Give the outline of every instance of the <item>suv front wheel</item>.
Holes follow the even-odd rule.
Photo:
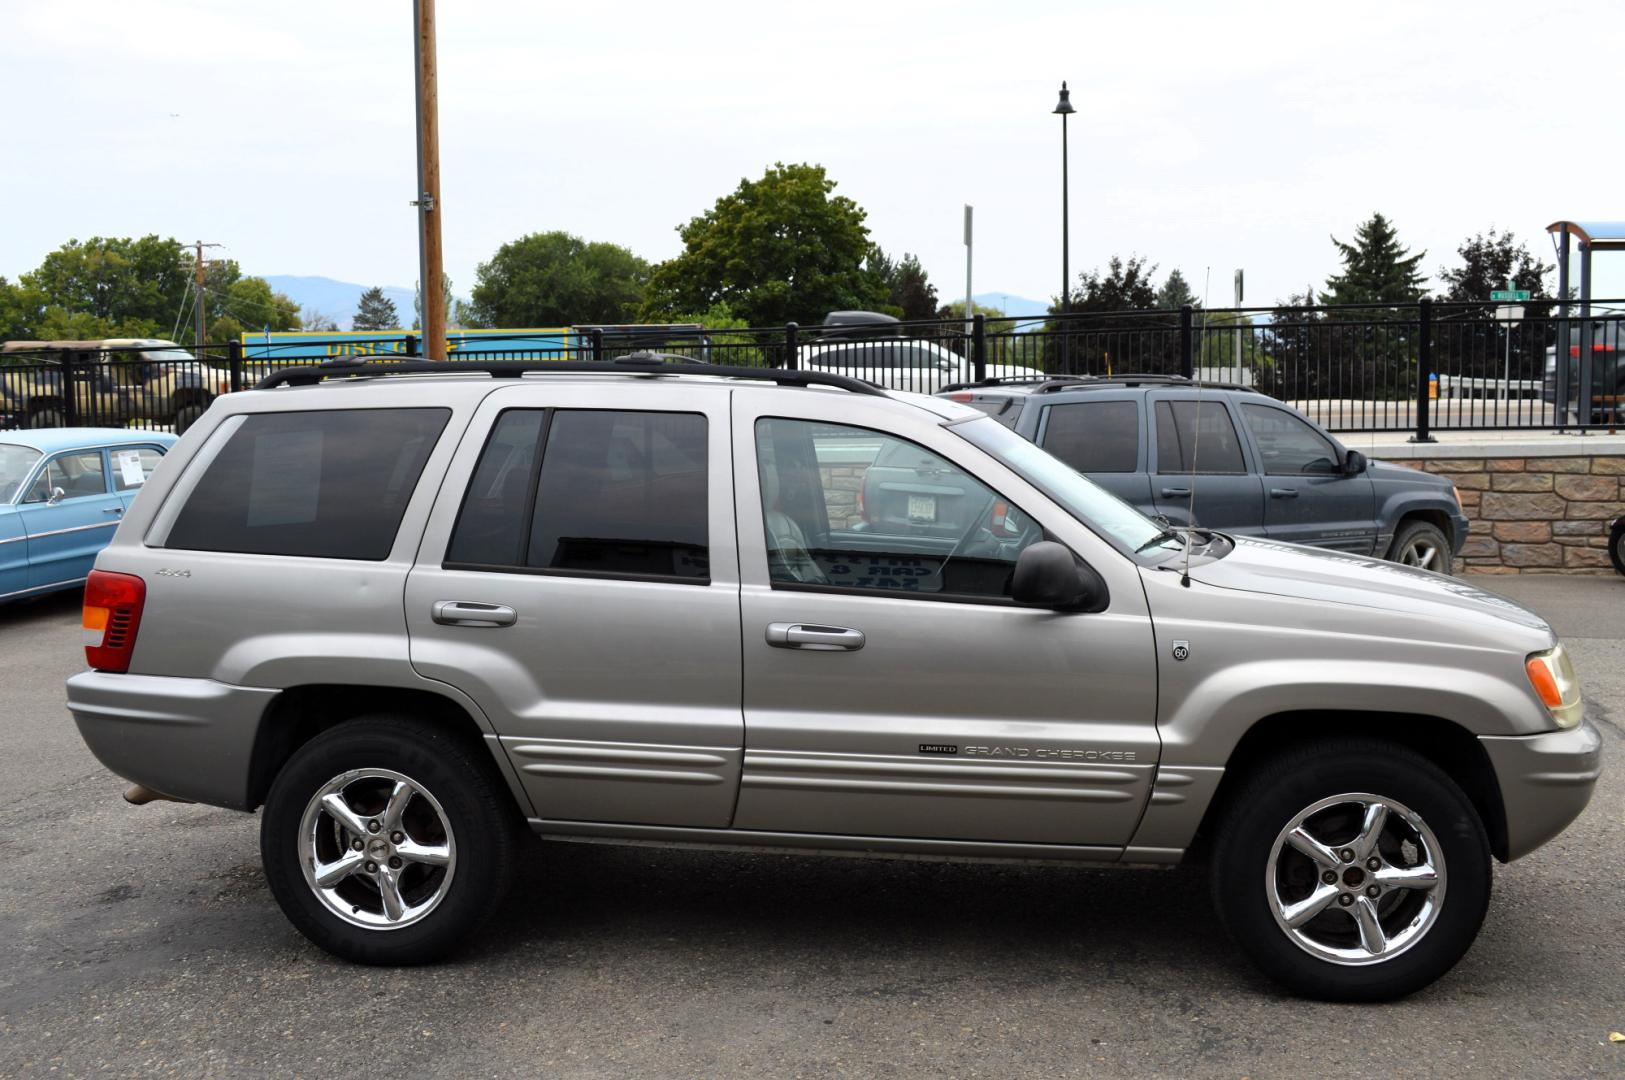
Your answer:
[[[1424,521],[1411,521],[1404,524],[1396,534],[1387,560],[1447,575],[1452,573],[1453,559],[1451,542],[1444,532],[1434,525]]]
[[[349,721],[314,738],[295,752],[273,782],[262,815],[261,852],[270,888],[290,921],[313,942],[337,956],[372,964],[417,963],[435,959],[453,949],[498,906],[511,878],[518,830],[506,788],[480,749],[434,726],[411,718],[379,715]]]
[[[1433,982],[1456,964],[1475,938],[1487,908],[1491,884],[1491,856],[1482,824],[1470,800],[1449,776],[1422,756],[1388,743],[1353,739],[1322,742],[1282,754],[1255,769],[1226,805],[1213,849],[1212,888],[1218,914],[1239,945],[1266,973],[1298,994],[1336,1001],[1378,1001],[1404,996]]]

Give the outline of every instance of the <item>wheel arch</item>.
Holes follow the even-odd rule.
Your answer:
[[[1417,714],[1324,710],[1302,710],[1277,713],[1260,719],[1248,729],[1235,746],[1225,764],[1223,777],[1201,820],[1186,858],[1203,855],[1212,839],[1213,828],[1255,765],[1284,751],[1334,737],[1354,734],[1387,741],[1414,751],[1435,764],[1460,785],[1478,813],[1496,859],[1507,862],[1509,847],[1506,815],[1493,765],[1478,738],[1460,725],[1439,717]]]
[[[483,746],[494,755],[514,797],[524,799],[507,760],[486,737],[489,725],[466,706],[446,694],[423,688],[317,683],[288,688],[278,693],[260,721],[250,759],[247,800],[249,810],[261,805],[275,777],[290,757],[311,739],[349,720],[374,713],[397,713],[418,717],[437,724],[473,745]]]

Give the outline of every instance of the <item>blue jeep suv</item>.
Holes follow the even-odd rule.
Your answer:
[[[1063,377],[1023,380],[987,380],[948,387],[940,394],[984,411],[1150,516],[1163,516],[1170,522],[1369,555],[1449,574],[1469,528],[1453,485],[1446,479],[1367,458],[1349,449],[1293,408],[1249,388],[1162,376],[1123,375],[1109,378]],[[876,461],[865,479],[864,506],[871,515],[906,511],[913,484],[906,462]]]

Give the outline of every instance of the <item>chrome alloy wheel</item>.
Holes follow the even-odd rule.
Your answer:
[[[456,868],[455,840],[445,810],[430,792],[404,774],[385,769],[359,769],[339,774],[318,790],[306,806],[299,828],[299,857],[305,880],[322,904],[344,921],[363,928],[389,930],[409,926],[427,916],[445,896]]]
[[[1394,799],[1366,793],[1347,793],[1320,800],[1298,813],[1276,838],[1267,865],[1265,889],[1276,922],[1295,944],[1315,957],[1341,965],[1356,966],[1386,961],[1415,945],[1435,924],[1445,897],[1446,877],[1440,842],[1420,816]]]
[[[1396,561],[1400,564],[1438,572],[1444,562],[1444,557],[1438,544],[1429,536],[1424,533],[1411,538],[1398,554]]]

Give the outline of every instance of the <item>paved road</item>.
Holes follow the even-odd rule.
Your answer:
[[[1123,872],[805,857],[727,855],[537,843],[518,890],[467,955],[431,970],[375,970],[339,964],[304,943],[283,920],[260,877],[254,817],[187,805],[124,806],[115,780],[84,750],[62,708],[61,680],[78,666],[76,600],[63,599],[0,610],[0,867],[0,1075],[508,1076],[1025,1076],[1625,1075],[1625,1046],[1605,1043],[1625,1020],[1625,579],[1522,578],[1492,585],[1547,615],[1567,635],[1603,731],[1610,768],[1586,816],[1558,841],[1501,872],[1484,934],[1452,976],[1403,1004],[1344,1008],[1285,999],[1221,939],[1198,876],[1188,870]]]

